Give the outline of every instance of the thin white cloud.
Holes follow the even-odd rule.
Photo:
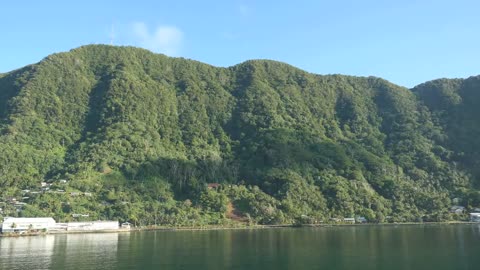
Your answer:
[[[240,4],[238,7],[238,11],[240,14],[240,15],[244,16],[248,16],[250,12],[250,8],[246,5],[244,4]]]
[[[245,16],[247,16],[250,11],[250,10],[247,5],[243,4],[242,4],[238,6],[238,12],[240,12],[240,15]]]
[[[174,56],[178,55],[180,51],[183,41],[184,34],[180,29],[174,26],[169,26],[163,25],[156,27],[153,32],[150,32],[148,27],[145,23],[141,22],[136,23],[132,24],[132,31],[134,36],[137,41],[138,45],[142,47],[158,53],[163,53],[167,55]]]

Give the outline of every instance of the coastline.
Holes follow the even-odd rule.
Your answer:
[[[480,224],[479,222],[459,221],[454,221],[452,222],[422,222],[386,223],[375,223],[353,224],[336,224],[334,223],[330,224],[326,223],[320,224],[304,224],[300,225],[292,224],[266,225],[233,226],[200,226],[186,227],[164,226],[150,226],[127,229],[110,230],[80,231],[61,231],[39,232],[13,233],[0,233],[0,237],[23,237],[40,236],[60,234],[81,234],[104,233],[124,233],[150,231],[204,231],[227,230],[248,230],[271,229],[298,228],[320,228],[343,227],[363,227],[370,226],[374,227],[379,226],[427,226],[450,225],[471,225]]]

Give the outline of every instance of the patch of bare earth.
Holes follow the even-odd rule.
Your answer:
[[[244,216],[243,216],[241,212],[237,210],[231,202],[228,202],[227,207],[226,217],[232,220],[239,222],[248,222],[248,219]]]

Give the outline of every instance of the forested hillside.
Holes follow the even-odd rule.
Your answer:
[[[0,199],[3,215],[38,216],[53,216],[58,220],[74,220],[81,214],[91,219],[117,219],[141,224],[187,225],[228,224],[238,222],[273,224],[300,222],[325,222],[333,218],[363,216],[372,222],[401,221],[435,221],[464,218],[449,212],[450,206],[458,204],[469,208],[480,207],[480,119],[480,78],[431,81],[409,90],[379,78],[311,74],[283,63],[262,60],[248,61],[229,68],[219,68],[190,60],[168,57],[137,48],[92,45],[49,56],[39,63],[0,76]]]

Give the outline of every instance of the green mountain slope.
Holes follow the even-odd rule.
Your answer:
[[[235,222],[239,220],[260,223],[314,222],[335,217],[365,216],[371,221],[445,220],[458,217],[448,213],[453,200],[468,207],[480,206],[478,187],[479,123],[476,119],[479,94],[479,78],[432,81],[410,90],[373,77],[366,78],[336,75],[323,76],[311,74],[282,63],[262,60],[250,61],[228,68],[218,68],[194,61],[160,55],[136,48],[97,45],[81,47],[66,53],[51,55],[39,63],[3,75],[0,79],[0,184],[3,188],[0,194],[4,201],[24,197],[25,205],[16,207],[6,202],[6,214],[27,216],[52,215],[61,220],[72,220],[72,214],[86,213],[92,218],[129,220],[141,224],[197,225]],[[48,190],[33,193],[45,181],[52,184]],[[206,183],[222,183],[220,189],[207,189]]]
[[[413,90],[419,97],[422,102],[426,105],[431,112],[433,120],[442,128],[443,134],[439,134],[436,138],[436,142],[451,150],[442,154],[447,155],[459,166],[473,175],[473,183],[478,188],[480,184],[480,142],[477,137],[480,133],[480,121],[478,117],[480,110],[480,76],[476,76],[463,80],[459,79],[449,80],[444,79],[428,82],[415,87]]]

